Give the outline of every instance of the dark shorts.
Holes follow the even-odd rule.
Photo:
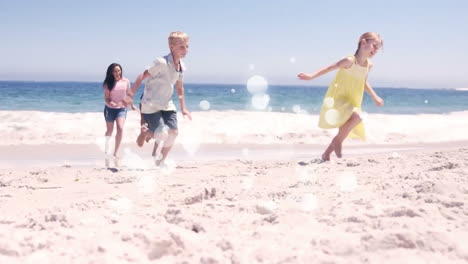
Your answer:
[[[163,125],[165,125],[169,127],[169,128],[173,130],[177,130],[177,112],[175,111],[159,111],[154,113],[148,114],[142,113],[143,117],[146,123],[148,123],[148,129],[152,132],[154,133],[158,128],[161,129]],[[161,124],[161,119],[163,120],[163,124]]]
[[[106,122],[113,122],[118,118],[126,118],[127,113],[127,109],[126,108],[122,108],[114,109],[116,108],[111,108],[106,105],[104,109],[104,115]]]

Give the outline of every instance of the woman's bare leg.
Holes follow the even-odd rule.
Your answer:
[[[115,146],[114,157],[118,157],[117,152],[118,154],[119,147],[120,147],[123,135],[123,131],[125,122],[125,118],[121,117],[123,118],[117,118],[116,121],[117,127],[117,131],[115,139]]]

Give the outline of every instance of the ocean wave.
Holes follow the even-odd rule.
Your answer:
[[[337,129],[325,130],[318,128],[318,115],[267,112],[227,111],[192,112],[193,121],[186,120],[179,113],[179,136],[176,143],[181,144],[188,141],[200,144],[327,144],[336,135]],[[95,144],[98,139],[103,137],[105,132],[105,122],[102,113],[56,113],[32,111],[0,111],[0,118],[2,122],[0,129],[0,145],[31,144]],[[468,131],[468,111],[445,114],[390,115],[382,114],[363,114],[363,121],[366,127],[367,142],[378,144],[393,144],[466,140],[466,131]],[[133,143],[140,132],[140,117],[138,113],[133,111],[128,113],[125,126],[123,143]],[[354,144],[362,141],[348,140],[346,144]]]

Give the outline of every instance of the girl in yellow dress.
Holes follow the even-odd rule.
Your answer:
[[[311,80],[334,70],[339,69],[334,79],[328,89],[324,99],[320,114],[319,127],[327,129],[334,128],[339,128],[338,134],[333,139],[330,144],[322,155],[322,159],[326,161],[330,160],[330,155],[334,151],[337,157],[341,158],[342,143],[347,136],[365,139],[365,132],[360,113],[364,90],[368,92],[377,106],[383,106],[384,102],[375,92],[367,81],[368,73],[373,66],[369,58],[373,57],[383,45],[383,41],[377,33],[373,32],[368,32],[361,35],[359,39],[357,51],[354,55],[348,56],[333,64],[323,68],[314,73],[309,74],[305,73],[299,73],[298,78],[302,80]]]

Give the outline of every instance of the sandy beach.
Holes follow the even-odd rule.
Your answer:
[[[135,147],[130,136],[126,139],[120,164],[109,161],[109,167],[95,138],[104,130],[90,130],[83,137],[84,129],[73,128],[69,113],[60,123],[50,125],[51,135],[41,123],[15,117],[2,123],[2,135],[11,139],[1,145],[0,194],[0,263],[466,263],[468,259],[468,207],[466,203],[468,196],[468,141],[462,140],[461,132],[450,132],[451,140],[436,134],[443,129],[435,126],[436,116],[416,124],[411,123],[413,116],[403,121],[397,117],[369,115],[370,142],[346,142],[344,148],[345,158],[323,163],[317,158],[332,134],[301,122],[314,116],[297,116],[296,124],[283,124],[283,130],[272,132],[255,130],[251,135],[239,129],[240,137],[224,137],[220,128],[207,140],[193,141],[188,134],[182,134],[167,165],[161,168],[153,167],[149,158],[150,144],[141,149]],[[461,118],[464,113],[439,117],[446,122],[467,129]],[[383,129],[379,123],[406,122],[410,127]],[[421,137],[423,128],[411,129],[422,124],[435,127],[425,139]],[[83,122],[100,127],[91,113]],[[206,122],[218,113],[207,113],[199,116]],[[243,120],[241,115],[225,115],[226,120]],[[62,138],[55,137],[64,126],[69,130]],[[10,133],[18,123],[31,125]],[[260,139],[265,144],[253,144]],[[3,112],[3,117],[12,114]]]

